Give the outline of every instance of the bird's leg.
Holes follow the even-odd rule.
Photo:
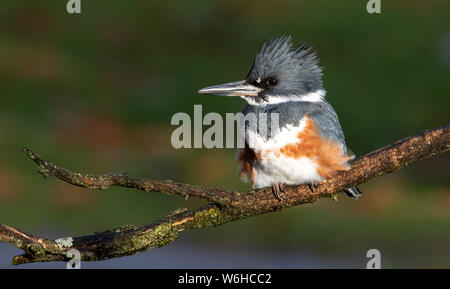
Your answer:
[[[308,184],[309,188],[311,191],[312,192],[316,191],[315,190],[318,186],[319,185],[315,182],[310,183]]]
[[[281,200],[279,196],[279,192],[280,192],[278,184],[273,184],[272,187],[272,191],[276,199],[280,201]]]
[[[281,201],[281,199],[279,195],[279,193],[283,191],[283,185],[280,181],[280,183],[276,183],[272,185],[272,191],[274,195],[277,200]]]

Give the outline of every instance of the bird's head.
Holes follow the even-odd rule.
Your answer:
[[[322,86],[322,71],[318,64],[318,60],[311,46],[302,43],[298,47],[293,48],[291,36],[280,36],[272,39],[263,45],[256,55],[252,66],[245,80],[207,87],[199,90],[199,93],[229,96],[239,96],[245,99],[249,103],[253,105],[269,104],[297,100],[320,101],[325,95],[325,91]]]

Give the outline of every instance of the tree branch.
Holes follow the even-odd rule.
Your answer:
[[[148,192],[152,191],[172,195],[177,195],[181,196],[187,200],[190,197],[196,197],[204,199],[211,202],[224,203],[229,203],[228,197],[233,193],[214,188],[190,185],[186,184],[176,183],[170,180],[164,180],[162,181],[129,177],[128,174],[115,174],[111,173],[100,175],[84,174],[76,173],[64,168],[46,161],[37,154],[27,148],[22,149],[38,166],[38,172],[46,177],[50,175],[55,177],[70,184],[91,189],[106,189],[112,186],[118,186],[130,188],[134,188]]]
[[[347,188],[358,185],[385,174],[392,173],[417,161],[450,150],[450,124],[438,128],[427,130],[370,153],[352,162],[350,170],[336,174],[336,176],[320,183],[316,189],[312,190],[306,185],[286,186],[280,196],[282,201],[275,199],[270,188],[244,192],[227,191],[216,188],[177,183],[170,181],[160,181],[130,177],[126,174],[111,174],[97,175],[74,173],[64,168],[45,161],[37,154],[24,147],[25,152],[38,166],[39,172],[45,176],[52,175],[70,184],[92,189],[105,189],[111,186],[119,186],[182,196],[183,198],[194,197],[204,199],[211,203],[195,210],[177,210],[166,217],[151,224],[137,228],[128,226],[86,236],[54,240],[44,239],[25,233],[6,225],[0,225],[0,241],[8,242],[26,252],[13,258],[13,264],[17,264],[68,260],[67,253],[70,249],[78,249],[81,254],[81,260],[88,261],[104,260],[134,254],[156,246],[161,247],[175,240],[181,231],[214,226],[302,204],[315,202],[322,198],[332,197]]]

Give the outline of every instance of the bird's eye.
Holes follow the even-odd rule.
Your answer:
[[[266,84],[269,86],[274,86],[278,85],[278,80],[274,78],[270,78],[266,79]]]

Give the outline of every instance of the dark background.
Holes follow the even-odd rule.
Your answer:
[[[144,225],[180,207],[196,207],[202,202],[120,188],[112,188],[106,191],[81,189],[51,178],[45,180],[21,150],[21,146],[28,146],[48,160],[77,171],[90,173],[125,172],[135,176],[246,190],[250,187],[238,179],[233,149],[173,149],[170,143],[172,115],[177,112],[193,113],[193,104],[203,104],[203,112],[238,112],[244,107],[243,99],[197,95],[197,89],[210,85],[243,79],[248,72],[257,49],[271,37],[285,33],[292,35],[296,44],[304,40],[316,47],[324,73],[324,84],[328,100],[335,108],[340,118],[349,148],[359,156],[399,139],[449,122],[450,100],[450,1],[382,1],[382,14],[367,14],[365,1],[92,1],[82,0],[82,14],[70,15],[65,11],[66,1],[42,0],[31,1],[2,0],[0,5],[0,222],[45,237],[77,236],[129,224]],[[367,249],[376,248],[381,251],[382,266],[390,268],[450,267],[450,154],[447,153],[360,186],[365,195],[357,201],[340,196],[338,203],[327,200],[212,228],[182,233],[180,239],[165,247],[130,257],[96,263],[83,263],[84,267],[171,268],[232,268],[365,267]],[[10,267],[11,256],[21,252],[2,242],[0,246],[0,268]],[[21,268],[47,267],[64,268],[65,263],[23,265]]]

